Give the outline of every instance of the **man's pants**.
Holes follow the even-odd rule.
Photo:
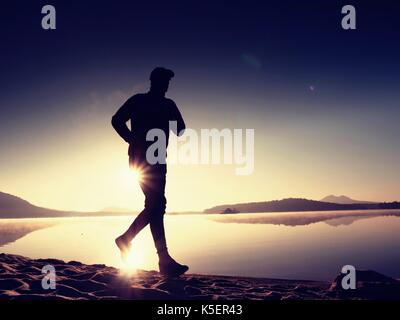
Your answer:
[[[165,190],[166,180],[166,165],[159,165],[161,164],[151,165],[147,165],[141,167],[141,177],[140,186],[145,196],[145,208],[136,218],[130,227],[127,232],[128,236],[133,239],[147,224],[150,224],[151,231],[158,254],[167,250],[164,226],[164,220],[163,222],[166,206]]]

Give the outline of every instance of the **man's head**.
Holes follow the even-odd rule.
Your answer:
[[[157,67],[151,72],[150,76],[151,86],[151,91],[160,94],[164,95],[167,92],[169,84],[170,79],[174,77],[174,72],[171,70],[161,67]]]

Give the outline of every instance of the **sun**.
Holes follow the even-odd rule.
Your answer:
[[[132,169],[128,172],[130,172],[129,176],[133,179],[132,180],[140,182],[142,181],[142,175],[140,171],[138,170],[134,170]]]
[[[137,183],[139,183],[143,182],[143,174],[141,170],[137,168],[133,169],[133,168],[126,167],[126,168],[121,169],[120,177],[123,185],[127,188],[130,189],[135,186],[137,186]]]
[[[141,169],[139,168],[128,167],[130,168],[127,170],[128,178],[129,178],[134,181],[141,182],[143,181],[143,173]]]

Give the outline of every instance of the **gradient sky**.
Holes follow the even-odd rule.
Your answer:
[[[143,199],[139,189],[130,179],[127,168],[127,147],[112,129],[109,119],[130,95],[148,90],[148,73],[156,66],[166,66],[176,71],[167,96],[174,98],[190,128],[255,128],[255,172],[249,176],[235,176],[233,166],[215,165],[170,166],[168,175],[167,192],[169,211],[200,210],[218,204],[300,197],[319,199],[329,194],[345,194],[355,198],[378,201],[400,200],[400,65],[399,61],[400,5],[397,1],[282,1],[178,1],[28,1],[2,2],[0,13],[0,109],[0,190],[20,196],[38,205],[57,209],[94,210],[111,207],[141,208]],[[41,6],[52,3],[57,9],[57,31],[41,30]],[[357,12],[357,30],[345,31],[341,28],[341,6],[352,3]]]

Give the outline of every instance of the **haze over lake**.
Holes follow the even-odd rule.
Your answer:
[[[400,210],[372,211],[283,213],[267,213],[224,215],[166,215],[166,227],[169,245],[176,258],[190,265],[190,273],[229,275],[293,279],[332,280],[340,271],[343,265],[350,264],[360,269],[371,269],[400,279]],[[56,258],[68,261],[75,260],[90,264],[100,263],[123,268],[157,270],[157,261],[150,232],[146,230],[134,240],[132,262],[130,266],[123,265],[113,239],[120,234],[134,217],[122,217],[88,217],[32,219],[0,219],[0,252],[18,254],[34,258]]]

